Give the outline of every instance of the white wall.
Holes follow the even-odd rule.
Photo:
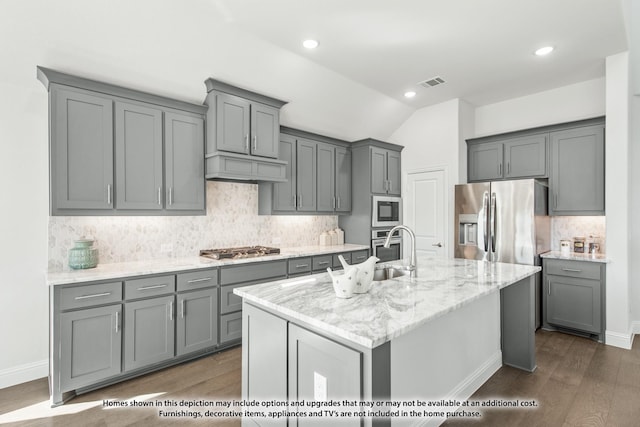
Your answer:
[[[483,136],[547,125],[601,116],[605,115],[605,78],[600,78],[570,85],[526,96],[488,105],[477,107],[475,113],[475,137]]]
[[[0,200],[0,265],[3,276],[0,292],[3,308],[0,312],[0,343],[0,387],[47,375],[47,292],[44,283],[47,258],[48,179],[47,92],[36,79],[36,66],[40,65],[61,71],[201,104],[206,95],[204,79],[211,77],[290,102],[282,109],[282,124],[349,140],[371,137],[384,139],[412,113],[411,108],[324,68],[317,67],[312,61],[235,30],[220,13],[213,0],[147,0],[68,0],[55,2],[47,0],[4,0],[0,17],[0,51],[3,57],[0,82],[0,179],[3,184]]]

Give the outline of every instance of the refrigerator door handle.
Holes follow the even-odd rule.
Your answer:
[[[491,212],[490,210],[491,223],[490,228],[491,226],[490,234],[491,232],[491,250],[494,254],[496,250],[496,194],[492,192],[491,199]]]
[[[480,219],[483,226],[483,233],[484,251],[488,253],[488,223],[489,201],[489,193],[485,191],[483,195],[482,209],[484,217]]]

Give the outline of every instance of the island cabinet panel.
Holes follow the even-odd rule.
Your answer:
[[[604,125],[598,125],[555,132],[551,133],[551,164],[549,202],[550,215],[605,215],[605,160]]]
[[[62,214],[58,210],[109,210],[113,208],[113,100],[96,93],[53,85],[51,89],[50,126],[51,152],[51,214]]]
[[[179,312],[176,317],[176,353],[179,356],[210,347],[216,346],[218,342],[218,287],[208,289],[186,292],[177,295],[177,308]]]
[[[122,336],[121,330],[122,304],[86,309],[60,314],[60,344],[61,348],[60,375],[60,386],[62,390],[69,390],[89,385],[119,374],[121,370],[121,358]]]
[[[289,323],[288,355],[289,363],[289,400],[297,401],[324,400],[340,400],[345,399],[360,400],[362,395],[362,353],[293,324]],[[292,418],[292,425],[296,426],[315,425],[313,420],[301,418],[297,419]],[[361,420],[356,418],[345,418],[340,420],[340,425],[347,425],[360,426]]]
[[[142,105],[120,102],[115,102],[115,120],[116,186],[116,205],[118,209],[145,209],[162,210],[163,148],[162,121],[162,111]]]
[[[174,295],[161,297],[148,299],[132,302],[128,302],[125,306],[125,328],[124,355],[125,371],[129,371],[174,358],[174,340],[175,336],[174,317]]]

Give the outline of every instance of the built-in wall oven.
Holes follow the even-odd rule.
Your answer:
[[[389,248],[385,248],[384,245],[386,239],[391,229],[387,227],[387,229],[372,230],[372,254],[381,260],[379,262],[387,262],[402,259],[402,239],[400,236],[399,231],[396,231],[391,238]]]
[[[401,224],[402,218],[402,197],[372,196],[372,227],[392,227]]]

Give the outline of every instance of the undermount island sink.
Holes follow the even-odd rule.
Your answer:
[[[392,279],[396,277],[405,276],[410,274],[412,270],[409,266],[402,265],[398,265],[380,264],[375,267],[373,281],[380,281]]]

